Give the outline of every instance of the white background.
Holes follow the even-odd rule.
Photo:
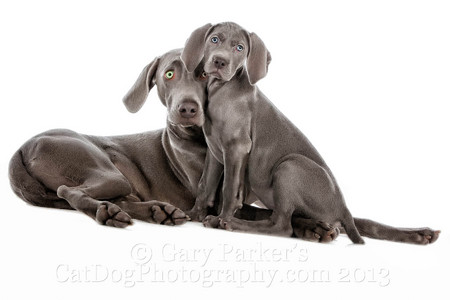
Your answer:
[[[176,1],[48,1],[0,1],[0,74],[1,124],[0,183],[2,194],[0,277],[2,299],[17,299],[31,296],[48,299],[113,298],[125,297],[132,299],[164,297],[223,299],[232,296],[257,298],[294,297],[373,299],[396,296],[411,299],[444,297],[449,261],[448,217],[450,150],[449,134],[450,68],[450,12],[448,3],[443,1]],[[265,94],[310,138],[336,175],[354,216],[370,218],[397,226],[427,226],[444,231],[436,244],[424,247],[377,241],[366,239],[366,246],[352,246],[345,235],[330,245],[318,245],[297,240],[204,229],[197,223],[175,228],[139,223],[125,230],[102,227],[80,213],[38,208],[27,205],[12,193],[7,179],[7,165],[14,151],[31,136],[51,128],[69,128],[86,134],[107,135],[134,133],[164,127],[166,113],[154,90],[139,114],[129,114],[120,101],[147,62],[171,49],[182,47],[189,34],[200,25],[230,20],[258,34],[265,42],[273,57],[268,76],[258,84]],[[136,268],[150,251],[153,255],[150,262],[168,276],[158,283],[146,277],[131,288],[129,282],[138,281]],[[211,250],[213,255],[203,267],[193,256],[186,262],[165,250]],[[276,271],[279,276],[272,282],[266,277],[259,283],[254,276],[241,284],[237,274],[250,274],[255,269]],[[262,263],[255,255],[244,262],[228,254],[228,250],[257,253],[259,247],[267,250]],[[227,270],[236,277],[221,277],[208,289],[208,274],[216,269]],[[277,252],[295,249],[280,262]],[[137,244],[146,246],[136,254],[132,249]],[[321,271],[329,277],[314,277],[314,271]],[[183,268],[191,272],[190,277],[177,272]],[[94,275],[94,266],[103,273]],[[302,276],[291,277],[294,271]]]

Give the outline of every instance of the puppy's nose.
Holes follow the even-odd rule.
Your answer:
[[[198,106],[195,102],[191,101],[185,101],[178,106],[178,110],[182,118],[188,118],[186,119],[192,118],[195,116],[198,110]]]
[[[224,59],[220,57],[214,57],[213,60],[214,65],[217,69],[221,69],[227,66],[228,62]]]

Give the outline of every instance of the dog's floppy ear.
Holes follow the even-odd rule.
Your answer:
[[[159,57],[157,57],[143,69],[137,80],[132,87],[128,92],[123,99],[123,102],[126,107],[128,111],[134,113],[140,110],[146,100],[149,93],[151,89],[155,84],[154,78],[159,62]]]
[[[270,53],[265,46],[262,40],[254,33],[250,33],[249,36],[250,45],[247,60],[247,70],[249,78],[251,84],[254,84],[261,79],[266,76],[268,70],[268,66],[271,60],[271,56]]]
[[[207,32],[211,29],[212,25],[209,23],[195,30],[188,39],[183,50],[181,55],[181,59],[183,62],[186,68],[189,72],[193,72],[199,64],[203,58],[204,54],[205,39]]]

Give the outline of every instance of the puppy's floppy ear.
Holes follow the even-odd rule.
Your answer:
[[[123,99],[123,102],[126,107],[128,111],[134,113],[140,110],[146,100],[149,93],[151,89],[155,84],[154,78],[159,62],[159,57],[157,57],[143,69],[139,76],[137,80],[132,87],[128,92]]]
[[[204,54],[205,39],[207,32],[211,29],[212,25],[209,23],[195,30],[191,35],[187,41],[181,55],[181,59],[189,72],[193,72],[203,58]]]
[[[254,84],[261,79],[266,76],[268,70],[268,66],[271,61],[271,57],[270,53],[265,46],[262,40],[254,33],[250,33],[249,36],[250,46],[248,55],[247,60],[247,70],[249,78],[251,84]]]

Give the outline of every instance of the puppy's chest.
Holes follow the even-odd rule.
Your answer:
[[[218,99],[214,99],[210,101],[206,110],[206,123],[207,130],[206,134],[218,134],[223,137],[233,134],[234,130],[239,130],[246,125],[246,124],[251,118],[248,114],[250,110],[247,103],[238,99],[233,99],[222,98]]]
[[[251,118],[248,114],[250,110],[247,103],[239,99],[212,99],[207,108],[205,121],[203,128],[208,147],[217,160],[223,163],[222,160],[224,149],[231,144],[237,139],[242,140],[246,137],[250,136],[250,126]]]
[[[218,160],[218,161],[222,162],[221,158],[223,153],[222,148],[222,143],[220,138],[222,133],[222,132],[219,127],[220,126],[214,126],[216,122],[212,122],[211,118],[207,115],[203,126],[203,130],[208,147],[211,152]]]
[[[251,97],[246,97],[242,95],[236,95],[233,93],[218,93],[213,96],[209,98],[208,105],[206,110],[206,114],[209,119],[214,126],[240,126],[241,122],[244,118],[250,118],[251,110]]]

